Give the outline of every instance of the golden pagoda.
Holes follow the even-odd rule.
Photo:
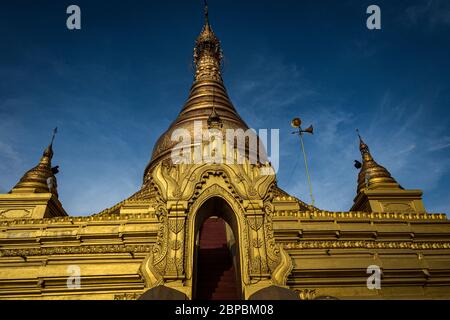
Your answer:
[[[172,157],[178,146],[178,141],[173,139],[174,134],[181,131],[195,135],[196,125],[222,133],[229,129],[246,131],[248,127],[231,102],[224,85],[221,73],[222,53],[221,43],[211,28],[206,5],[204,26],[195,44],[194,59],[196,70],[189,96],[177,118],[156,143],[151,159],[144,172],[142,188],[129,198],[102,212],[86,217],[68,216],[58,199],[54,175],[51,165],[53,150],[52,143],[45,151],[38,165],[26,173],[9,194],[0,194],[0,299],[286,299],[450,299],[450,224],[445,214],[428,214],[423,206],[421,190],[404,190],[386,169],[374,160],[366,143],[360,138],[362,160],[354,206],[347,212],[329,212],[307,204],[277,187],[276,176],[263,152],[245,143],[244,148],[233,147],[233,157],[243,156],[243,163],[198,162],[190,163],[174,162]],[[379,286],[370,286],[370,271],[379,268]],[[195,141],[183,145],[187,151],[199,148]],[[251,155],[257,153],[256,162],[250,161]]]

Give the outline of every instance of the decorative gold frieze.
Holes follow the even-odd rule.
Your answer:
[[[138,300],[138,298],[143,294],[141,293],[125,293],[121,294],[115,294],[114,296],[114,300]]]
[[[98,215],[94,216],[80,217],[74,217],[70,216],[42,219],[32,219],[14,220],[10,220],[0,221],[0,226],[30,225],[48,225],[62,223],[80,223],[102,221],[117,221],[124,220],[124,221],[133,219],[135,220],[154,219],[158,218],[156,213],[154,214],[129,214],[125,215],[109,214]]]
[[[274,211],[273,216],[276,217],[290,217],[310,219],[319,218],[348,219],[365,219],[376,220],[374,219],[384,220],[388,219],[393,220],[447,220],[447,216],[444,214],[413,213],[395,212],[396,213],[378,212],[364,212],[360,211],[354,212],[339,212],[319,211],[315,212],[309,211]]]
[[[124,253],[150,253],[153,245],[93,245],[91,246],[74,246],[52,247],[44,248],[22,249],[0,249],[0,257],[12,257],[16,256],[20,257],[33,256],[45,256],[60,255],[83,254]]]
[[[406,249],[421,250],[444,249],[450,249],[450,242],[431,242],[385,241],[373,241],[368,240],[364,241],[302,241],[295,243],[286,243],[282,245],[286,250],[293,249],[345,249],[350,248],[379,249]]]

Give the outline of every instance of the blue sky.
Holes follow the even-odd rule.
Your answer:
[[[351,207],[356,191],[357,170],[353,166],[353,160],[360,159],[355,129],[359,128],[377,161],[386,167],[404,188],[424,190],[425,207],[431,212],[448,212],[450,205],[450,2],[445,0],[404,1],[326,1],[210,0],[210,17],[214,30],[221,40],[225,55],[224,78],[230,97],[241,115],[252,128],[280,128],[281,154],[278,182],[283,189],[306,201],[310,201],[298,139],[291,135],[290,120],[296,116],[315,126],[316,134],[305,138],[317,206],[327,210],[346,211]],[[110,1],[44,1],[5,0],[0,4],[0,77],[0,192],[8,192],[26,171],[36,164],[49,141],[53,127],[58,126],[53,165],[60,165],[58,184],[61,201],[70,215],[85,215],[95,213],[126,198],[140,188],[144,169],[150,158],[155,141],[177,115],[185,101],[192,81],[192,50],[203,21],[203,1]],[[80,5],[82,13],[82,31],[69,31],[66,27],[66,8],[71,4]],[[382,31],[369,31],[366,27],[366,8],[373,3],[379,5],[382,13]]]

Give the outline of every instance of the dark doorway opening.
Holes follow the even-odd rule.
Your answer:
[[[204,222],[200,230],[199,246],[198,251],[197,279],[196,298],[203,300],[235,300],[239,299],[238,292],[236,271],[232,256],[227,243],[227,227],[226,223],[223,219],[216,217],[211,217]]]

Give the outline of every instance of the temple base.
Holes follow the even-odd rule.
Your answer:
[[[361,190],[354,200],[354,204],[350,211],[381,212],[390,213],[388,212],[419,213],[426,213],[422,199],[422,190],[406,190],[398,188],[392,188],[387,184],[382,186],[378,186],[374,188],[369,187]]]
[[[0,219],[10,219],[14,220],[19,219],[38,219],[69,216],[56,196],[50,193],[27,193],[19,192],[21,193],[0,194]]]

